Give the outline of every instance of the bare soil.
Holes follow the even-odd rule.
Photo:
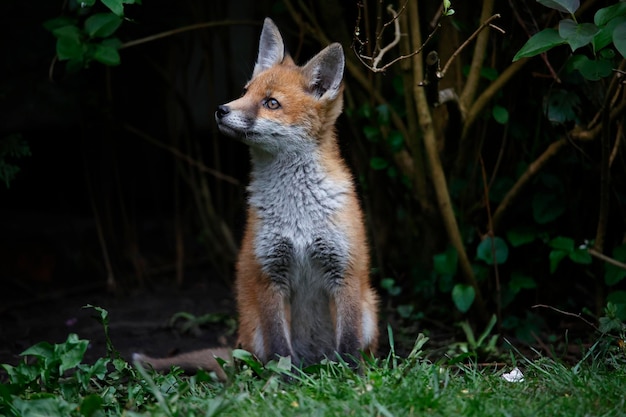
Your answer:
[[[144,352],[151,355],[167,356],[178,352],[234,343],[232,331],[225,323],[202,325],[193,332],[180,332],[182,321],[177,321],[178,325],[170,326],[170,320],[176,313],[184,312],[199,316],[209,313],[217,313],[235,317],[233,294],[227,284],[205,279],[180,287],[165,283],[152,284],[149,288],[139,288],[119,294],[107,292],[102,284],[61,288],[40,288],[38,292],[7,286],[0,296],[0,362],[15,365],[21,358],[19,354],[27,348],[39,342],[60,343],[67,339],[68,334],[75,333],[82,339],[90,340],[90,344],[85,356],[85,363],[92,363],[98,358],[106,355],[105,333],[98,319],[99,313],[91,308],[83,308],[89,304],[105,308],[109,313],[109,334],[115,349],[125,358],[129,360],[133,352]]]

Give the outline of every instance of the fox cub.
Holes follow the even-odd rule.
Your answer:
[[[291,358],[292,363],[305,366],[339,354],[349,362],[359,358],[360,352],[373,353],[377,345],[377,297],[369,282],[369,255],[362,213],[351,176],[339,152],[334,125],[342,110],[342,82],[345,58],[340,44],[334,43],[324,49],[303,66],[297,66],[287,53],[280,32],[271,19],[266,18],[261,34],[257,62],[242,97],[218,107],[215,116],[219,130],[225,135],[249,145],[252,164],[246,226],[236,267],[236,294],[239,318],[239,345],[264,362],[282,356]],[[148,363],[157,369],[166,369],[175,364],[187,369],[203,368],[215,371],[222,379],[224,375],[213,356],[229,357],[226,349],[208,349],[165,359],[156,359],[136,354],[135,359]]]

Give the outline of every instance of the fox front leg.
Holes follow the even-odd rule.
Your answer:
[[[294,252],[294,246],[286,239],[279,239],[266,253],[262,261],[262,269],[267,278],[267,295],[262,302],[262,307],[265,311],[261,315],[262,326],[267,352],[267,360],[276,359],[278,355],[285,357],[290,356],[293,363],[297,363],[299,359],[294,352],[291,341],[289,293],[291,285],[290,270],[293,266]]]
[[[336,352],[351,365],[356,365],[359,355],[359,350],[362,346],[360,333],[361,323],[361,306],[359,302],[359,286],[358,278],[353,275],[351,266],[349,262],[349,252],[344,241],[337,237],[329,238],[317,237],[312,246],[313,256],[322,272],[325,286],[334,305],[335,321]]]

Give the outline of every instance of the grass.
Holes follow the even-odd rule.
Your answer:
[[[410,356],[401,359],[392,352],[385,358],[365,363],[361,372],[356,372],[341,363],[326,363],[301,371],[292,371],[288,361],[283,360],[262,366],[244,351],[236,351],[237,365],[225,368],[232,381],[224,385],[205,372],[188,377],[175,370],[168,374],[159,374],[124,361],[111,347],[108,358],[101,358],[94,364],[83,364],[81,360],[89,342],[70,334],[66,342],[56,345],[41,342],[24,352],[25,356],[38,358],[14,367],[3,365],[7,382],[0,385],[0,416],[366,416],[626,416],[626,363],[624,351],[610,340],[601,337],[577,364],[569,365],[550,359],[529,360],[519,354],[511,354],[509,367],[501,369],[445,360],[435,364],[423,358],[428,339],[420,335]],[[516,366],[524,373],[524,381],[510,383],[501,376]],[[104,324],[106,330],[106,311],[99,309]]]

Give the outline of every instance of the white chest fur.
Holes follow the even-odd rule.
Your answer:
[[[346,204],[346,194],[349,190],[349,183],[335,180],[328,176],[319,161],[319,156],[313,152],[283,153],[279,155],[265,158],[253,156],[252,180],[249,189],[249,204],[255,209],[259,222],[257,226],[254,243],[256,256],[266,273],[273,275],[277,257],[283,256],[287,259],[279,263],[283,268],[279,273],[287,286],[295,280],[309,282],[316,287],[324,282],[315,279],[320,269],[324,270],[331,269],[341,274],[347,265],[348,251],[348,242],[343,228],[334,222],[334,214]],[[278,248],[286,253],[276,253]],[[323,265],[331,262],[335,265]]]

